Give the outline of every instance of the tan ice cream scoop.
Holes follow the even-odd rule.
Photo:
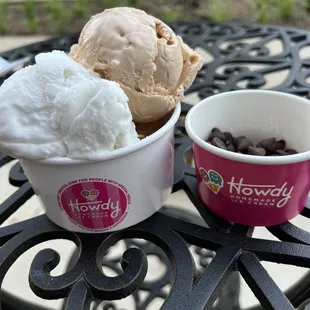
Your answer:
[[[185,91],[192,83],[203,64],[203,58],[184,44],[181,37],[175,35],[171,28],[156,18],[147,14],[143,11],[132,8],[123,7],[119,8],[109,9],[92,17],[82,31],[78,43],[72,46],[70,56],[85,67],[100,73],[102,78],[118,82],[129,98],[129,106],[135,122],[144,123],[155,121],[161,118],[171,111],[183,97]]]

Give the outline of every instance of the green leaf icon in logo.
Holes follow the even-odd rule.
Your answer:
[[[208,173],[211,183],[212,182],[220,186],[223,186],[223,180],[221,176],[217,172],[213,170],[209,170]]]

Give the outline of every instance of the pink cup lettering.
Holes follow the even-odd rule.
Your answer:
[[[273,197],[276,199],[272,199],[273,203],[277,199],[276,207],[280,208],[286,205],[291,197],[293,192],[294,186],[289,187],[288,189],[286,181],[280,188],[275,185],[260,185],[244,184],[244,179],[242,178],[237,182],[235,181],[235,177],[232,177],[230,182],[226,182],[229,186],[229,191],[230,195],[234,195],[248,197],[249,202],[254,197],[262,197],[262,200],[269,200],[271,199],[264,199],[264,197]]]

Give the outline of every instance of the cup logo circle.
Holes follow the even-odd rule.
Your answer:
[[[93,231],[103,231],[108,230],[116,226],[122,222],[128,213],[128,206],[130,205],[131,201],[130,195],[125,187],[117,182],[111,180],[95,178],[91,178],[89,179],[85,179],[72,181],[66,184],[59,189],[57,197],[58,203],[60,207],[67,215],[72,222],[82,228]]]

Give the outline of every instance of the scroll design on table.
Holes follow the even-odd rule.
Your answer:
[[[124,272],[117,280],[125,280],[122,285],[102,274],[100,263],[105,251],[115,242],[128,238],[142,238],[155,243],[168,255],[174,277],[173,288],[162,309],[178,306],[181,310],[190,304],[197,305],[197,310],[206,305],[211,307],[228,276],[239,270],[251,288],[260,295],[259,301],[264,305],[276,309],[280,304],[291,308],[290,302],[296,308],[303,300],[292,291],[287,292],[289,302],[265,272],[259,261],[262,260],[310,268],[310,234],[290,223],[268,228],[269,231],[284,242],[251,239],[253,228],[233,224],[219,218],[206,209],[199,199],[196,189],[196,182],[192,168],[187,166],[184,161],[184,153],[191,145],[190,139],[185,135],[184,122],[181,118],[176,127],[176,150],[175,183],[174,190],[184,189],[189,197],[212,230],[192,224],[158,213],[143,223],[122,232],[103,235],[91,235],[85,236],[65,231],[52,223],[44,216],[38,217],[0,229],[0,281],[2,282],[7,271],[20,255],[33,246],[44,241],[60,238],[71,240],[77,244],[80,252],[78,260],[72,269],[65,274],[58,277],[51,277],[50,272],[59,262],[59,255],[51,249],[46,249],[38,253],[32,264],[30,275],[31,287],[38,295],[48,299],[64,296],[68,297],[67,310],[88,309],[91,301],[97,296],[116,300],[129,294],[142,285],[146,270],[146,260],[144,251],[130,250],[124,253],[122,264]],[[227,23],[219,24],[201,21],[176,23],[171,26],[193,48],[199,47],[207,51],[214,59],[210,62],[205,64],[187,94],[197,92],[201,99],[218,93],[242,88],[241,82],[249,88],[259,88],[266,87],[266,75],[286,69],[288,73],[284,81],[271,89],[278,90],[309,98],[310,57],[301,59],[299,51],[310,44],[310,33],[302,30],[275,26],[240,23]],[[10,171],[10,183],[18,188],[16,192],[0,205],[0,222],[2,223],[33,195],[33,190],[22,172],[20,165],[16,163]],[[68,51],[71,45],[77,41],[78,33],[70,36],[53,39],[1,54],[6,60],[13,61],[25,56],[32,56],[31,63],[35,54],[56,49]],[[187,244],[193,244],[213,251],[217,254],[201,276],[197,275]],[[280,41],[283,47],[281,52],[275,55],[271,54],[268,43],[274,40]],[[0,153],[0,167],[14,159]],[[310,218],[310,209],[307,205],[302,213],[304,217]],[[190,107],[182,103],[182,113],[184,117]],[[0,78],[0,84],[12,74],[12,72]],[[302,298],[309,298],[310,294],[305,288]],[[259,68],[252,69],[248,66],[261,64]],[[270,296],[269,292],[277,294],[277,300]]]

